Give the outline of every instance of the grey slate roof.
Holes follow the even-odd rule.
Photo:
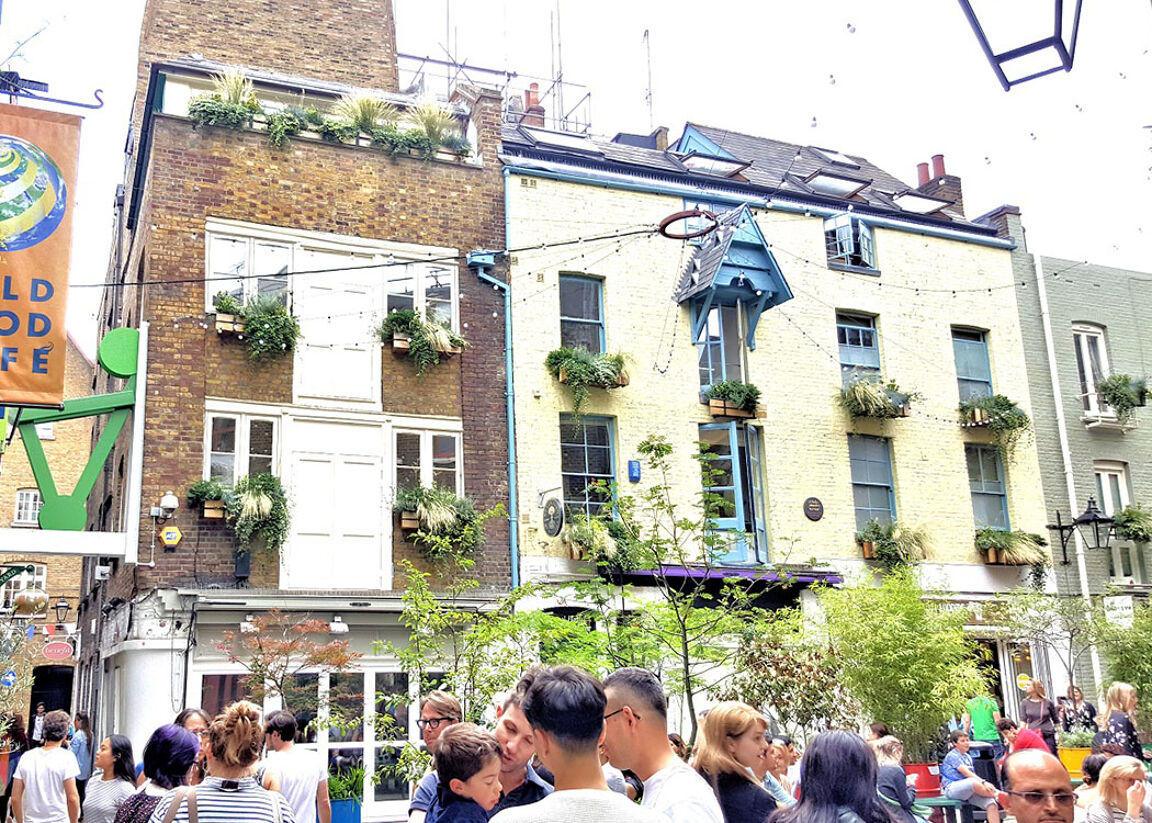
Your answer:
[[[915,189],[896,177],[860,156],[844,154],[857,168],[842,165],[820,154],[821,147],[804,146],[699,124],[687,124],[749,166],[731,179],[689,169],[670,151],[617,143],[605,138],[590,136],[582,148],[537,141],[517,125],[504,125],[500,158],[507,164],[531,166],[552,171],[575,166],[612,179],[652,179],[699,190],[724,191],[751,197],[762,197],[777,193],[800,200],[826,204],[851,203],[866,211],[878,212],[915,222],[949,226],[988,235],[989,227],[965,219],[949,207],[928,216],[903,210],[893,202],[892,195]],[[815,191],[803,182],[810,174],[821,169],[833,174],[871,182],[860,191],[848,199]],[[560,143],[569,144],[574,135],[568,135]]]
[[[686,299],[709,289],[724,260],[741,220],[747,212],[747,207],[743,205],[718,215],[718,228],[703,238],[703,242],[695,248],[687,263],[674,298],[677,303],[681,303]]]

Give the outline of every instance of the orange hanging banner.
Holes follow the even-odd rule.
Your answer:
[[[65,320],[75,188],[81,117],[0,103],[0,405],[60,408],[63,402],[66,337]]]

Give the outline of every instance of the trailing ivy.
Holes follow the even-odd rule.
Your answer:
[[[217,126],[235,129],[239,129],[247,126],[255,112],[247,106],[226,101],[215,95],[202,95],[195,98],[190,102],[188,112],[190,118],[199,125]]]
[[[290,521],[290,515],[286,496],[280,480],[270,473],[261,473],[242,478],[225,498],[227,520],[232,527],[241,552],[250,551],[253,540],[262,539],[268,552],[278,552],[287,538]]]
[[[245,304],[243,310],[245,340],[249,358],[255,361],[265,360],[282,356],[294,350],[297,341],[301,334],[298,320],[290,314],[282,302],[274,297],[255,297]]]
[[[298,107],[288,107],[282,111],[270,114],[267,118],[267,129],[270,141],[276,148],[284,148],[290,143],[289,138],[298,134],[308,126],[305,111]]]
[[[410,538],[430,560],[440,561],[473,553],[484,540],[484,523],[490,518],[504,514],[503,506],[498,506],[480,513],[470,498],[458,496],[450,490],[438,486],[428,487],[419,486],[398,492],[393,505],[394,511],[415,511],[421,527]]]
[[[1114,412],[1119,423],[1124,424],[1128,423],[1135,408],[1145,404],[1147,394],[1146,379],[1134,379],[1126,374],[1114,374],[1096,384],[1096,388],[1101,398]]]
[[[581,417],[589,399],[591,388],[611,389],[619,387],[626,376],[624,354],[593,354],[583,347],[572,348],[563,347],[548,353],[545,362],[546,369],[557,379],[569,388],[572,394],[573,406],[572,415],[577,418]]]
[[[1139,543],[1145,543],[1152,542],[1152,513],[1142,507],[1138,502],[1125,507],[1114,515],[1114,524],[1117,535],[1124,539]]]
[[[391,311],[380,323],[375,332],[383,344],[391,345],[397,335],[409,339],[409,355],[415,364],[418,376],[423,376],[428,369],[439,364],[441,354],[469,347],[468,342],[460,335],[430,317],[425,318],[411,308]]]

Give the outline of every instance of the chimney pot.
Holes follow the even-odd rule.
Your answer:
[[[918,164],[917,168],[918,174],[918,186],[923,186],[930,181],[929,165],[926,161]]]
[[[940,154],[932,156],[933,177],[941,177],[946,175],[944,160],[944,155]]]
[[[538,104],[538,91],[539,87],[538,83],[533,82],[525,92],[525,105],[526,109],[530,109]]]

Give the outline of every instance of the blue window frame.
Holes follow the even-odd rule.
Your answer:
[[[761,433],[758,427],[733,422],[700,425],[699,432],[702,452],[707,456],[707,463],[702,466],[704,491],[720,497],[719,511],[713,521],[713,530],[732,532],[731,538],[724,543],[725,549],[712,559],[722,565],[767,562],[767,541],[764,499]]]
[[[568,415],[560,415],[560,430],[562,490],[566,510],[570,513],[583,513],[590,516],[599,514],[612,497],[607,487],[615,481],[615,465],[612,424],[610,419],[585,416],[578,420]],[[604,483],[604,489],[598,490],[594,485]]]
[[[954,355],[958,382],[959,396],[962,401],[974,397],[985,397],[993,395],[989,357],[985,332],[977,330],[953,327],[952,332]]]
[[[895,500],[889,439],[862,435],[849,435],[849,451],[854,503],[858,531],[862,530],[871,520],[875,519],[886,525],[895,519]]]
[[[736,301],[735,305],[710,307],[705,321],[701,326],[700,333],[696,343],[698,350],[699,380],[702,390],[725,380],[745,380],[744,360],[743,305],[741,301]],[[693,313],[700,307],[694,304]]]
[[[839,354],[843,380],[847,382],[853,373],[865,372],[880,373],[880,356],[878,346],[878,335],[875,318],[871,316],[844,312],[837,312],[836,317]]]
[[[987,528],[1006,529],[1010,528],[1003,463],[999,454],[995,447],[982,445],[966,445],[965,450],[975,524],[977,528]]]
[[[853,215],[845,213],[825,219],[824,226],[827,256],[830,267],[840,267],[873,270],[877,270],[873,233],[871,227]]]
[[[605,334],[603,318],[603,284],[601,280],[581,275],[561,274],[559,280],[561,346],[575,348],[584,348],[594,354],[603,353],[605,346]]]

